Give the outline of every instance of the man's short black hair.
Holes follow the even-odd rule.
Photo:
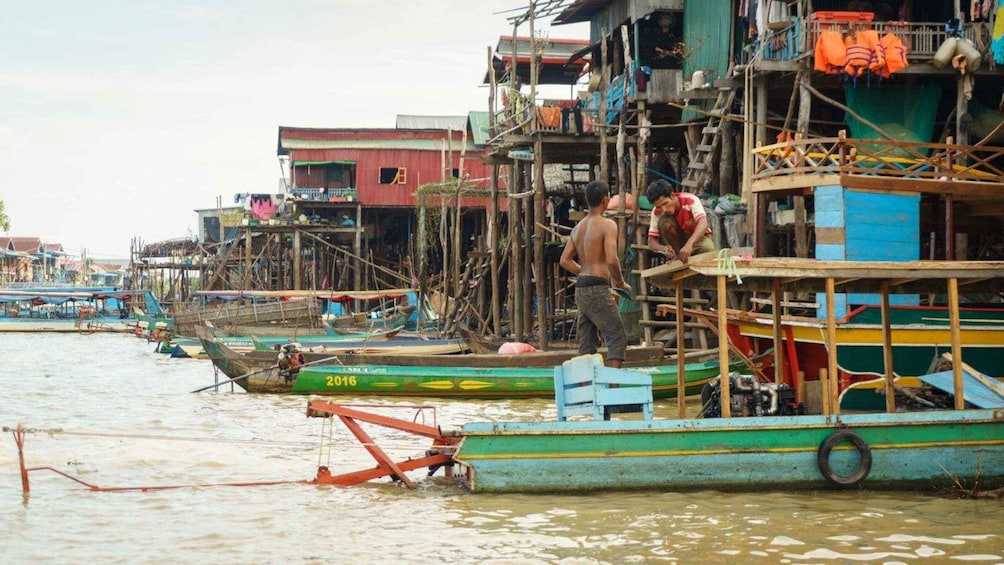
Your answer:
[[[586,200],[589,207],[592,208],[599,206],[605,197],[609,196],[609,187],[607,183],[599,180],[595,180],[588,183],[584,188]]]
[[[650,203],[655,204],[656,200],[662,197],[670,197],[674,191],[673,186],[666,180],[660,179],[650,183],[646,190],[646,196]]]

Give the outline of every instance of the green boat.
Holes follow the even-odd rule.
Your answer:
[[[235,352],[207,335],[203,335],[202,343],[216,367],[244,390],[251,393],[281,393],[360,396],[367,395],[414,397],[463,398],[554,398],[553,365],[545,367],[504,367],[384,365],[340,365],[338,355],[311,360],[294,376],[284,376],[275,363],[263,367],[253,359]],[[656,398],[676,397],[677,365],[632,367],[631,370],[652,374],[653,393]],[[718,361],[691,362],[685,365],[685,395],[699,394],[704,385],[719,373]],[[485,356],[454,356],[442,356],[452,362],[465,357],[481,359]],[[742,363],[737,361],[730,369],[738,370]],[[504,356],[508,362],[513,356]]]
[[[427,367],[364,365],[358,366],[318,365],[302,368],[292,385],[291,392],[297,394],[342,395],[367,395],[454,398],[520,398],[529,397],[554,398],[554,369],[535,367],[512,368],[486,367]],[[656,399],[677,397],[677,366],[670,365],[650,367],[626,369],[651,374],[653,395]],[[719,374],[719,364],[715,361],[685,364],[685,384],[686,396],[699,394],[704,385]],[[741,363],[736,363],[732,369],[738,370]]]

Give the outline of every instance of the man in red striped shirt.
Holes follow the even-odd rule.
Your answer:
[[[646,191],[646,196],[653,206],[652,217],[649,228],[649,247],[686,263],[693,254],[712,252],[716,250],[706,212],[700,199],[695,194],[675,191],[668,181],[660,179],[650,184]],[[659,238],[667,244],[663,245]]]

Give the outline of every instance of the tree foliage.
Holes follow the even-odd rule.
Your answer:
[[[9,232],[10,228],[10,219],[6,214],[4,201],[0,199],[0,229],[5,232]]]

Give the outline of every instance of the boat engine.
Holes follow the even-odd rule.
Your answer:
[[[300,344],[296,342],[291,342],[285,344],[280,348],[277,361],[280,376],[283,378],[285,383],[289,384],[295,380],[301,368],[304,364],[304,358]]]
[[[730,402],[731,414],[735,417],[793,415],[805,414],[805,406],[796,402],[794,389],[783,383],[779,385],[772,382],[760,382],[755,375],[745,375],[734,372],[729,374],[730,382]],[[703,417],[708,418],[722,417],[720,378],[715,378],[706,384],[702,390],[701,396]]]

